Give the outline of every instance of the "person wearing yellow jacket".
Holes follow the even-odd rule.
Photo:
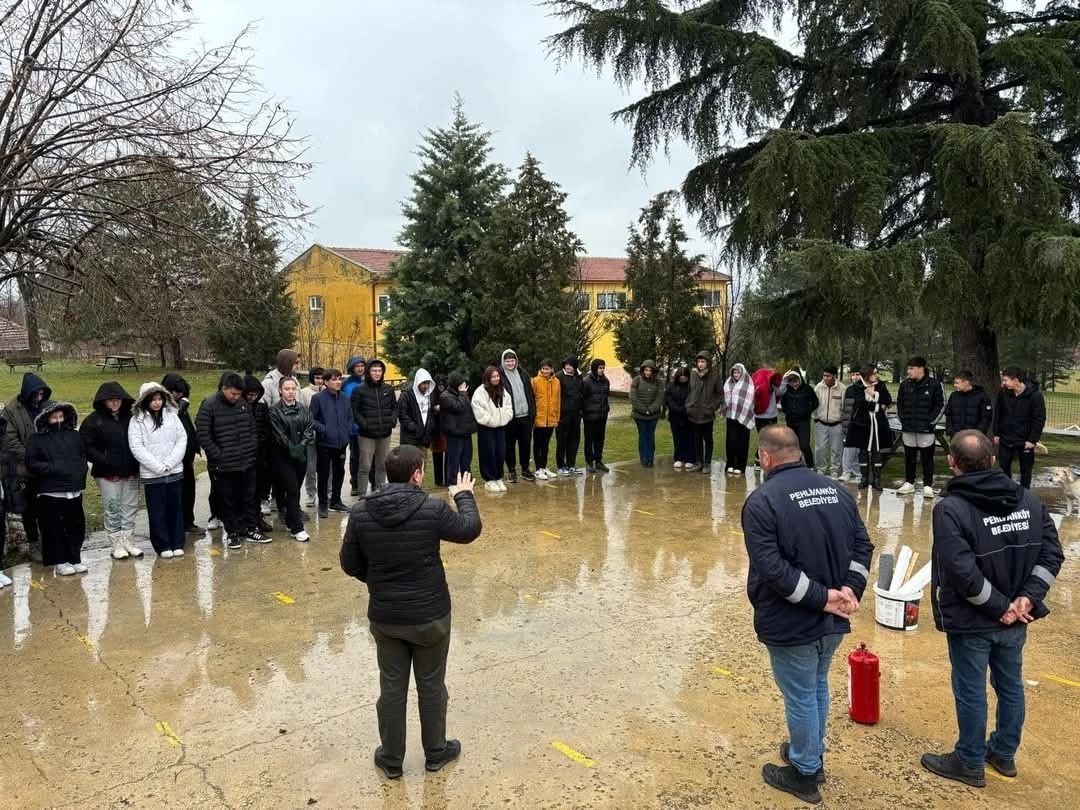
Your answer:
[[[536,478],[541,480],[554,479],[558,475],[547,467],[551,436],[558,425],[561,413],[561,382],[554,376],[553,363],[546,359],[541,362],[538,375],[532,379],[531,383],[534,395],[536,413],[534,427],[533,444]]]

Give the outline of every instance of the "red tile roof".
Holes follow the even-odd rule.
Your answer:
[[[403,250],[361,249],[330,247],[326,249],[362,267],[375,275],[380,276],[388,274],[393,263],[406,254]],[[596,283],[611,282],[624,283],[627,260],[623,258],[607,257],[582,257],[579,263],[581,281]],[[702,268],[701,280],[726,281],[730,278],[727,275]]]

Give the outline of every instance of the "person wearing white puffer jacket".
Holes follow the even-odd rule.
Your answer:
[[[513,419],[513,409],[510,392],[505,389],[499,369],[490,365],[483,371],[483,384],[477,387],[472,398],[472,409],[478,428],[478,451],[481,474],[485,481],[485,489],[490,492],[507,492],[507,487],[502,478],[506,452],[504,427]]]
[[[183,459],[187,444],[187,435],[171,395],[159,383],[147,382],[140,387],[138,398],[133,410],[128,434],[131,451],[140,464],[140,478],[143,486],[149,521],[151,543],[161,558],[183,557],[185,536],[182,501],[183,483]]]

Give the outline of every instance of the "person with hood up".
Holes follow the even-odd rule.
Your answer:
[[[589,374],[582,380],[582,406],[584,441],[584,452],[587,470],[591,472],[607,473],[611,470],[602,462],[606,433],[606,427],[610,406],[609,398],[610,390],[610,383],[606,376],[606,364],[604,359],[592,359]]]
[[[87,566],[81,562],[81,548],[85,538],[85,515],[83,511],[83,494],[88,469],[83,439],[77,431],[78,415],[72,404],[61,402],[47,402],[34,417],[34,432],[28,437],[25,455],[25,464],[32,482],[32,490],[38,500],[37,512],[40,523],[43,565],[54,567],[55,575],[64,576],[87,572]]]
[[[578,359],[572,356],[564,359],[561,370],[555,375],[560,387],[560,412],[558,425],[556,429],[556,453],[557,475],[565,477],[583,473],[585,469],[576,467],[576,457],[580,445],[581,435],[583,396],[582,380],[578,370]]]
[[[531,384],[534,399],[536,416],[533,433],[533,441],[535,468],[536,479],[545,480],[556,478],[557,474],[548,468],[550,440],[560,420],[561,393],[559,380],[555,377],[552,361],[545,359],[541,361],[537,376],[532,379]]]
[[[1011,477],[1012,462],[1015,458],[1019,461],[1021,487],[1030,489],[1034,464],[1035,445],[1039,442],[1046,420],[1046,411],[1044,398],[1036,382],[1028,377],[1022,369],[1014,366],[1005,369],[1001,375],[1002,389],[998,396],[992,427],[993,440],[996,446],[1000,465],[1005,474]]]
[[[325,388],[312,399],[311,413],[316,437],[318,464],[317,481],[318,503],[318,514],[320,518],[327,518],[330,510],[345,512],[349,511],[341,500],[344,475],[345,456],[354,423],[351,403],[344,394],[341,374],[338,369],[332,368],[326,371]]]
[[[754,407],[755,391],[753,382],[745,366],[741,363],[735,363],[724,387],[724,413],[726,420],[726,473],[744,475],[748,464],[749,447],[751,430],[754,425]]]
[[[376,705],[381,745],[374,751],[374,763],[388,779],[401,778],[406,747],[406,713],[410,671],[415,675],[426,771],[434,772],[456,759],[462,750],[459,740],[446,738],[447,693],[445,677],[451,630],[451,601],[440,553],[441,541],[469,544],[481,534],[482,524],[473,493],[473,482],[469,472],[462,472],[448,489],[457,511],[440,498],[430,497],[421,488],[425,473],[422,453],[417,448],[406,445],[393,448],[385,460],[389,485],[355,504],[348,521],[340,553],[342,571],[367,585],[369,627],[375,643],[380,676],[380,696]]]
[[[194,468],[194,461],[200,450],[197,433],[190,414],[190,386],[183,376],[170,372],[163,377],[162,384],[170,393],[178,410],[178,415],[187,435],[187,446],[185,452],[183,466],[183,490],[182,499],[185,530],[187,534],[202,534],[202,528],[195,524],[194,509],[196,494],[196,478]]]
[[[513,410],[513,418],[506,428],[506,446],[507,482],[517,484],[517,463],[519,459],[522,472],[522,479],[526,481],[534,481],[535,477],[529,468],[531,443],[536,411],[535,400],[530,378],[526,372],[519,367],[517,354],[511,349],[505,349],[501,356],[501,374],[504,388],[510,396]]]
[[[1025,683],[1022,675],[1024,647],[1030,623],[1050,613],[1045,601],[1065,559],[1054,521],[1039,498],[994,467],[993,446],[986,435],[973,429],[957,432],[950,444],[948,462],[956,477],[948,481],[943,499],[933,508],[933,533],[930,595],[936,629],[946,634],[959,735],[953,751],[944,755],[925,753],[920,762],[930,772],[977,787],[985,786],[985,764],[1007,778],[1017,776],[1015,754],[1020,743],[1025,714]],[[995,730],[987,737],[987,669],[997,698]]]
[[[308,466],[304,483],[306,494],[305,507],[313,507],[317,505],[317,443],[313,441],[308,447]],[[310,412],[314,396],[323,389],[325,378],[325,369],[321,367],[314,367],[309,370],[308,376],[309,384],[300,390],[299,394],[301,402]]]
[[[6,404],[0,416],[6,424],[5,437],[7,451],[14,464],[17,478],[25,487],[25,506],[22,516],[24,531],[33,557],[38,553],[41,546],[37,508],[37,500],[33,487],[33,479],[26,466],[26,449],[30,436],[35,433],[35,420],[46,403],[51,399],[52,391],[43,379],[36,374],[28,372],[23,375],[20,392]]]
[[[300,487],[307,469],[308,446],[314,443],[314,428],[310,412],[299,400],[299,390],[296,380],[290,377],[282,377],[280,381],[281,389],[279,399],[271,409],[269,415],[273,444],[272,463],[276,484],[284,499],[284,516],[287,528],[295,540],[305,542],[311,538],[304,529],[303,516],[300,506]]]
[[[502,478],[505,458],[505,428],[514,416],[510,396],[503,386],[500,370],[490,365],[485,370],[482,378],[483,382],[473,393],[471,404],[478,431],[477,441],[481,476],[485,479],[485,489],[490,492],[505,492],[507,488]]]
[[[674,470],[691,469],[694,463],[694,451],[693,432],[688,419],[686,403],[689,395],[689,368],[681,365],[675,371],[666,391],[665,400],[673,444],[673,466]]]
[[[280,384],[282,379],[289,378],[297,382],[299,388],[299,382],[294,374],[299,365],[300,355],[295,349],[286,348],[278,352],[275,362],[275,368],[271,369],[264,377],[261,383],[264,391],[262,399],[268,409],[272,408],[280,398]]]
[[[780,398],[780,406],[784,412],[786,425],[792,429],[798,437],[806,466],[814,469],[814,457],[811,442],[812,418],[819,405],[818,397],[812,388],[806,384],[802,374],[798,369],[791,369],[785,375],[786,386]]]
[[[352,394],[356,389],[364,384],[366,373],[366,359],[362,356],[352,356],[348,360],[341,390],[347,401],[351,402]],[[355,497],[360,496],[360,488],[358,482],[358,472],[360,461],[359,438],[358,426],[354,424],[348,443],[348,452],[350,479],[350,496]],[[369,477],[369,485],[374,486],[373,470]]]
[[[853,400],[853,410],[845,442],[848,447],[858,448],[861,477],[858,487],[863,490],[872,485],[875,491],[882,491],[883,452],[890,450],[892,446],[892,433],[886,410],[892,403],[891,395],[886,386],[880,379],[876,366],[868,365],[861,368],[860,379],[853,383],[849,390]]]
[[[97,483],[101,497],[103,520],[112,548],[112,557],[117,560],[143,556],[143,552],[134,542],[135,521],[138,509],[139,496],[140,464],[131,451],[128,436],[134,399],[118,382],[110,381],[100,386],[93,400],[93,412],[80,427],[87,459],[91,465],[91,475]]]
[[[364,384],[354,389],[350,398],[354,421],[359,431],[359,459],[358,478],[361,496],[370,486],[376,489],[386,483],[385,459],[390,447],[390,438],[399,418],[398,402],[393,388],[385,382],[385,364],[380,360],[374,357],[367,365]],[[425,373],[429,387],[431,384],[430,376]],[[372,473],[374,477],[374,484],[369,483]]]
[[[905,457],[905,481],[896,494],[910,494],[914,492],[917,463],[921,462],[922,470],[923,498],[932,498],[935,494],[933,488],[934,458],[936,443],[936,427],[945,407],[944,389],[939,381],[929,375],[925,358],[918,356],[909,359],[907,367],[907,377],[899,386],[897,400],[897,415],[902,427],[902,439]]]
[[[477,430],[477,424],[470,399],[467,378],[459,371],[450,372],[447,388],[439,394],[440,424],[447,441],[446,464],[446,481],[451,483],[458,480],[459,473],[464,472],[471,473],[471,464],[473,456],[472,436]]]
[[[711,474],[714,445],[714,424],[716,412],[723,407],[723,382],[718,374],[712,367],[712,361],[708,353],[703,351],[698,353],[695,359],[695,368],[691,371],[687,401],[687,416],[692,432],[694,447],[694,463],[685,469],[692,471],[700,470],[706,474]]]
[[[436,418],[435,432],[431,444],[432,460],[431,464],[435,488],[447,487],[452,480],[446,477],[446,460],[447,442],[445,433],[442,428],[441,411],[441,395],[448,387],[447,375],[440,373],[433,374],[434,388],[431,394],[431,404]]]
[[[401,396],[397,406],[400,425],[400,443],[418,447],[423,451],[428,450],[438,430],[438,421],[434,407],[434,380],[426,369],[420,368],[415,372],[412,384]]]
[[[973,384],[973,374],[967,370],[960,370],[954,374],[954,391],[949,397],[945,407],[946,433],[950,438],[963,430],[977,430],[989,436],[993,422],[993,404],[989,396],[982,387]]]
[[[187,436],[170,393],[162,385],[149,381],[141,386],[129,426],[128,437],[132,453],[139,462],[149,523],[151,544],[161,558],[183,557],[185,538],[183,515],[183,460],[187,445]]]
[[[639,461],[643,467],[653,467],[655,452],[655,431],[663,408],[665,392],[664,387],[658,376],[658,368],[653,360],[644,360],[639,368],[639,374],[632,380],[629,397],[631,406],[631,414],[637,428]]]
[[[253,520],[262,532],[271,532],[272,526],[262,517],[271,514],[270,498],[273,478],[271,465],[272,441],[269,420],[269,409],[266,402],[262,401],[264,390],[261,382],[250,373],[244,376],[243,396],[249,405],[255,427],[256,437],[256,463],[255,467],[257,508]]]
[[[777,410],[777,404],[786,386],[782,379],[781,373],[770,368],[760,368],[753,373],[752,378],[755,390],[755,428],[758,433],[766,426],[777,423],[778,419]],[[755,469],[761,469],[757,451],[755,454]]]

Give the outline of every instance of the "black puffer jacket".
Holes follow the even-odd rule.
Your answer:
[[[790,425],[810,422],[813,414],[817,410],[819,403],[818,397],[812,388],[800,376],[800,384],[796,387],[788,383],[785,390],[780,399],[780,406],[784,413],[786,424]]]
[[[950,436],[964,429],[975,429],[989,435],[993,417],[993,407],[990,397],[981,386],[973,386],[969,392],[955,391],[951,394],[945,407],[946,433]]]
[[[427,623],[447,615],[452,607],[440,552],[440,540],[468,544],[480,535],[482,525],[474,497],[469,492],[460,492],[454,496],[457,513],[445,501],[431,497],[412,484],[393,483],[358,502],[352,509],[340,554],[340,563],[345,573],[367,583],[369,594],[368,616],[371,621],[389,624],[413,625]]]
[[[581,420],[583,408],[583,385],[582,378],[579,374],[567,375],[563,369],[555,374],[560,384],[560,415],[559,424],[564,426],[578,424]]]
[[[256,430],[249,403],[241,396],[235,404],[230,404],[219,390],[202,402],[196,420],[199,443],[205,453],[210,471],[237,472],[252,469],[256,463]]]
[[[597,374],[598,362],[593,360],[592,371],[582,379],[582,413],[584,421],[601,421],[607,418],[610,408],[609,398],[610,382],[606,376]]]
[[[684,422],[688,421],[687,402],[689,394],[689,379],[685,382],[679,382],[679,376],[688,376],[689,372],[685,369],[680,369],[675,372],[675,377],[667,387],[665,398],[669,421]]]
[[[187,435],[187,444],[184,457],[184,465],[192,465],[195,457],[200,451],[197,432],[190,413],[190,385],[180,374],[170,373],[165,375],[161,383],[169,392],[179,391],[182,395],[180,400],[176,402],[179,417]]]
[[[371,379],[371,367],[380,362],[376,360],[366,368],[364,384],[356,387],[352,392],[350,400],[354,421],[358,426],[360,437],[379,439],[389,437],[397,423],[398,403],[393,389],[383,381],[376,383]]]
[[[93,411],[81,425],[80,432],[83,437],[86,457],[91,465],[91,475],[95,478],[118,478],[138,477],[140,469],[139,463],[131,452],[128,439],[128,428],[131,418],[134,399],[118,382],[110,381],[100,386],[93,400]],[[118,399],[122,402],[119,412],[114,414],[104,405],[107,399]]]
[[[993,436],[1000,436],[1001,442],[1011,447],[1020,447],[1026,442],[1037,443],[1040,439],[1046,420],[1045,400],[1036,382],[1026,378],[1024,391],[1017,395],[1003,388],[999,394],[994,415]]]
[[[87,465],[83,438],[77,430],[78,417],[74,406],[63,402],[49,402],[41,411],[34,421],[35,431],[28,439],[26,454],[26,466],[34,482],[34,488],[37,493],[63,493],[84,491],[86,483]],[[64,423],[58,428],[50,426],[48,422],[49,415],[58,409],[64,413]]]
[[[933,433],[944,409],[944,392],[940,382],[926,374],[918,381],[907,378],[900,383],[896,400],[898,417],[904,432],[923,433]]]
[[[478,429],[471,405],[471,398],[468,392],[459,392],[458,388],[465,380],[464,376],[456,371],[449,376],[447,389],[440,394],[439,399],[440,408],[439,421],[442,432],[449,436],[463,437],[474,434]]]

